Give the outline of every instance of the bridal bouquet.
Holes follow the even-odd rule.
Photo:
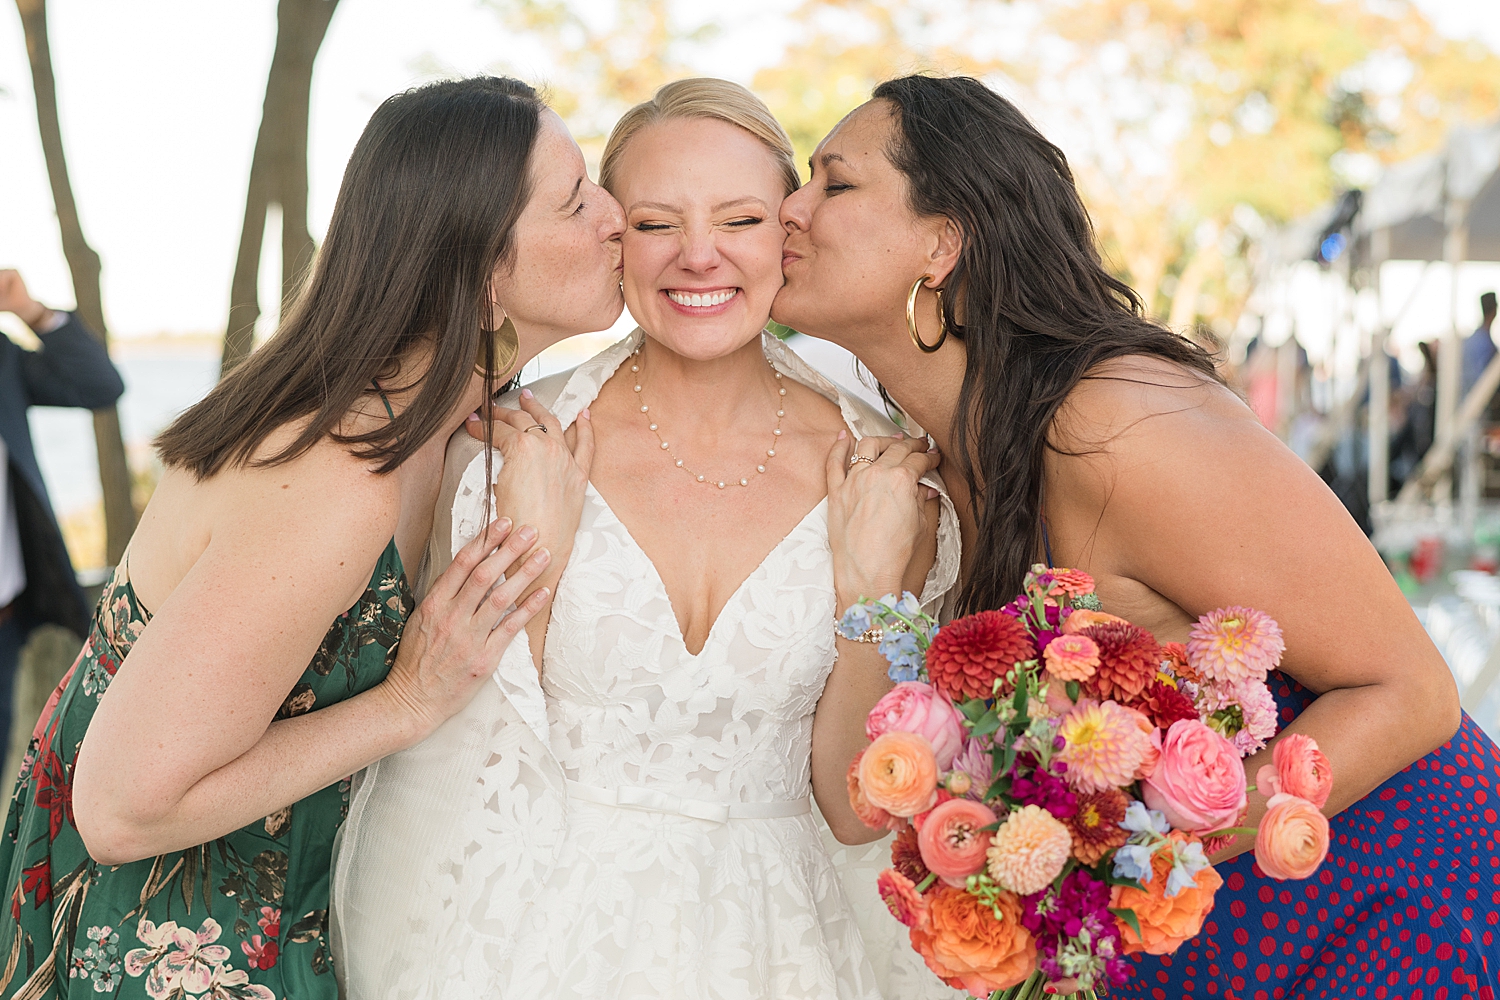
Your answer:
[[[1004,608],[961,617],[939,630],[910,593],[859,603],[845,612],[838,629],[852,639],[878,626],[895,687],[872,709],[866,723],[871,742],[847,772],[851,804],[866,825],[896,831],[891,866],[879,875],[879,892],[931,970],[951,986],[998,1000],[1031,1000],[1051,980],[1076,979],[1083,995],[1130,978],[1129,953],[1170,954],[1199,932],[1222,881],[1206,856],[1236,835],[1255,833],[1255,857],[1262,871],[1276,879],[1307,879],[1327,855],[1329,827],[1321,811],[1333,781],[1329,764],[1312,739],[1291,733],[1276,744],[1273,765],[1260,768],[1256,784],[1271,797],[1258,830],[1243,827],[1249,789],[1241,762],[1278,732],[1276,706],[1265,680],[1285,649],[1278,625],[1262,612],[1238,606],[1215,610],[1197,621],[1186,644],[1159,644],[1148,631],[1103,611],[1086,572],[1036,566],[1025,580],[1025,592]]]

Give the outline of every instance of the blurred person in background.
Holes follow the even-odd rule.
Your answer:
[[[87,633],[89,613],[54,514],[36,458],[27,417],[29,406],[51,406],[96,409],[110,406],[124,393],[124,383],[102,344],[73,313],[50,309],[32,298],[18,270],[0,269],[0,311],[16,314],[38,337],[41,346],[32,351],[0,336],[0,515],[0,749],[9,745],[14,677],[21,651],[32,628],[49,623],[62,625],[81,639]]]
[[[1417,345],[1422,357],[1423,367],[1410,385],[1403,386],[1399,394],[1402,415],[1393,432],[1389,451],[1390,492],[1393,496],[1414,472],[1434,440],[1437,372],[1435,344],[1423,341]]]
[[[1484,292],[1480,298],[1482,317],[1480,326],[1464,341],[1462,351],[1462,388],[1465,395],[1473,388],[1498,350],[1492,338],[1492,327],[1496,314],[1496,293]]]

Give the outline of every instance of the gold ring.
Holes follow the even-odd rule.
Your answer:
[[[547,428],[543,425],[539,424],[535,424],[530,427],[526,428],[524,432],[528,432],[531,430],[540,429],[544,434],[548,432]]]
[[[876,458],[856,454],[850,458],[850,468],[859,463],[864,462],[873,464],[877,461]]]

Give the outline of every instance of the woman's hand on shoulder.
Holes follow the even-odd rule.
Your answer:
[[[502,516],[464,546],[434,583],[405,626],[397,656],[388,676],[378,688],[392,703],[398,719],[409,720],[413,727],[408,742],[419,741],[468,704],[482,683],[492,675],[507,646],[549,599],[550,590],[534,583],[552,562],[548,549],[535,546],[537,531],[528,525],[514,528],[511,519]]]
[[[594,452],[594,439],[589,410],[585,408],[565,432],[556,417],[527,390],[522,390],[518,410],[494,405],[491,442],[503,459],[493,490],[496,512],[536,528],[538,541],[551,549],[551,563],[532,585],[553,591],[569,559],[580,520]],[[534,657],[540,670],[542,646],[548,619],[548,605],[544,602],[531,630]],[[467,433],[483,442],[485,435],[483,422],[473,417],[466,422]]]
[[[826,465],[830,540],[833,555],[835,587],[840,609],[862,598],[874,598],[912,588],[915,565],[924,577],[931,562],[936,527],[935,492],[919,480],[938,466],[939,455],[928,451],[925,438],[865,437],[856,443],[843,431],[828,454]]]

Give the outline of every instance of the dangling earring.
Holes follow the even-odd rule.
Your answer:
[[[915,345],[925,353],[934,353],[942,346],[949,332],[943,305],[943,295],[941,287],[934,289],[937,299],[937,310],[940,323],[940,335],[936,343],[929,345],[923,342],[918,331],[915,316],[915,307],[918,291],[924,282],[933,278],[931,274],[924,274],[911,286],[906,303],[906,319],[911,338]]]
[[[481,331],[483,336],[489,337],[492,345],[493,372],[497,376],[505,375],[513,368],[519,354],[518,334],[511,318],[507,315],[499,328],[493,331]],[[482,339],[474,369],[476,375],[484,376],[487,367],[484,355],[484,343]]]

